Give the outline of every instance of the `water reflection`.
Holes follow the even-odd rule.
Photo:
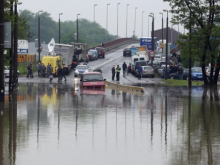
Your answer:
[[[104,91],[86,91],[78,89],[73,86],[65,84],[29,84],[19,85],[19,90],[11,95],[7,95],[6,103],[0,105],[1,116],[0,117],[0,164],[7,165],[25,165],[30,163],[34,165],[45,164],[61,164],[58,162],[75,162],[78,164],[129,164],[145,164],[149,163],[154,164],[184,164],[218,164],[220,148],[219,142],[220,128],[220,118],[219,89],[214,88],[192,87],[190,96],[186,87],[145,87],[146,92],[143,96],[139,96],[113,89],[107,89]],[[54,159],[48,159],[52,154]]]

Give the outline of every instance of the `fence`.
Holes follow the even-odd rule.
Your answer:
[[[32,63],[33,71],[33,72],[38,70],[37,69],[36,55],[18,55],[18,68],[20,75],[28,74],[27,73],[27,66],[31,63]]]

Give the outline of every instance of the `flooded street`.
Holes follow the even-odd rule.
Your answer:
[[[17,93],[17,97],[11,98],[6,94],[6,103],[0,107],[1,111],[0,124],[0,164],[5,165],[38,165],[42,164],[53,165],[69,165],[73,164],[82,165],[135,165],[143,165],[147,164],[164,165],[206,164],[211,165],[219,164],[220,144],[220,102],[211,97],[209,88],[204,96],[204,87],[192,87],[192,93],[189,97],[187,87],[169,87],[149,85],[144,86],[145,93],[142,95],[136,95],[108,88],[104,91],[82,91],[77,87],[72,86],[68,84],[38,84],[28,83],[26,84],[19,84],[19,89]],[[218,89],[218,97],[220,94],[220,89]],[[9,102],[13,100],[16,102]]]

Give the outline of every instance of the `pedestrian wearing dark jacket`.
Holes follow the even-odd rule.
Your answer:
[[[143,70],[140,64],[137,69],[138,71],[138,79],[141,79],[142,75],[142,72]]]
[[[127,64],[124,62],[122,66],[123,70],[123,76],[125,76],[127,69]]]
[[[115,75],[115,66],[113,64],[112,71],[112,81],[114,81]]]
[[[178,71],[179,75],[179,79],[182,80],[183,80],[183,71],[182,66],[179,66]]]
[[[27,68],[28,72],[26,77],[29,78],[29,75],[32,79],[33,77],[32,64],[33,63],[30,63]]]
[[[62,70],[61,66],[58,66],[57,74],[58,78],[58,82],[62,80]]]
[[[64,77],[65,81],[67,81],[67,80],[65,76],[67,73],[67,67],[64,66],[62,70],[62,75],[61,82]]]

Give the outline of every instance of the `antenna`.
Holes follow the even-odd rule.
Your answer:
[[[48,45],[49,54],[51,55],[55,55],[54,52],[55,42],[54,38],[52,38]]]

